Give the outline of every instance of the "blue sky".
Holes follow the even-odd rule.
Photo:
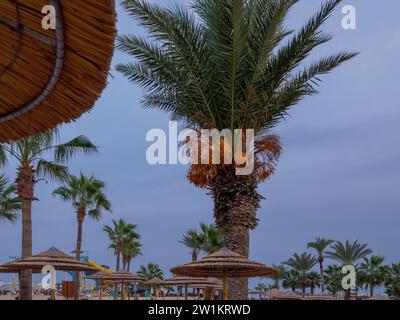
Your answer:
[[[400,3],[396,0],[370,1],[355,0],[343,2],[357,8],[357,30],[347,31],[341,28],[341,14],[339,9],[325,26],[325,30],[335,34],[334,40],[320,49],[315,57],[341,49],[348,49],[361,52],[360,56],[336,70],[332,75],[324,76],[319,95],[307,99],[291,111],[289,118],[276,129],[283,142],[284,151],[275,176],[259,187],[259,192],[267,198],[258,212],[261,224],[251,235],[251,258],[268,264],[277,263],[287,259],[292,253],[305,251],[307,242],[318,236],[341,240],[358,240],[368,243],[375,253],[384,255],[388,262],[400,261],[398,249],[400,220],[400,173],[398,167],[400,156],[400,115],[398,93],[398,61],[400,25],[398,18]],[[102,148],[100,156],[92,158],[78,158],[71,163],[71,171],[76,174],[83,171],[107,182],[107,194],[113,205],[113,214],[106,214],[99,223],[87,219],[84,226],[84,248],[97,263],[115,266],[115,259],[111,251],[107,250],[108,240],[101,228],[113,219],[122,218],[137,225],[142,238],[144,255],[134,260],[132,266],[135,271],[139,265],[151,262],[159,263],[166,273],[174,264],[190,261],[190,252],[178,242],[185,230],[194,227],[201,221],[212,222],[212,202],[205,192],[188,183],[185,178],[187,166],[152,166],[146,163],[145,154],[148,144],[145,139],[147,131],[154,128],[168,129],[168,116],[155,110],[144,110],[140,104],[143,91],[119,75],[113,67],[107,88],[93,110],[74,123],[63,127],[61,136],[65,140],[84,133]],[[52,197],[51,192],[58,185],[41,183],[37,187],[37,196],[40,200],[33,205],[33,251],[38,252],[54,246],[68,252],[74,249],[76,234],[75,214],[70,205]],[[6,262],[9,256],[18,256],[20,252],[20,221],[15,224],[0,224],[0,262]],[[288,26],[295,28],[319,7],[321,0],[299,2],[288,21]],[[118,8],[118,33],[142,33],[133,21]],[[112,65],[127,61],[128,57],[116,52]],[[15,166],[11,165],[4,171],[11,179],[15,178]],[[176,2],[171,0],[161,2],[167,4]]]

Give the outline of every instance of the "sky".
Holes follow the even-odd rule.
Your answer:
[[[398,168],[400,157],[400,114],[398,94],[399,88],[398,80],[400,43],[399,0],[370,1],[350,0],[343,3],[353,5],[357,11],[357,30],[344,30],[341,26],[342,15],[339,8],[323,29],[335,35],[334,40],[320,48],[314,58],[342,49],[361,52],[357,58],[323,77],[319,95],[308,98],[293,109],[287,119],[276,128],[276,132],[282,139],[284,150],[275,175],[267,182],[260,185],[259,191],[266,199],[257,213],[261,223],[251,234],[251,258],[267,264],[276,264],[285,260],[294,253],[306,251],[306,244],[317,236],[340,240],[358,240],[369,245],[376,254],[386,256],[386,263],[399,262],[400,224],[400,172]],[[158,263],[168,276],[170,267],[191,260],[190,252],[179,241],[186,230],[197,226],[199,222],[212,222],[212,201],[204,190],[198,189],[186,180],[187,167],[182,165],[148,165],[145,156],[149,144],[144,137],[151,128],[168,129],[168,114],[141,108],[142,89],[130,83],[113,68],[117,63],[126,62],[130,59],[116,50],[108,85],[92,111],[84,115],[76,122],[62,127],[62,139],[65,141],[83,133],[102,149],[99,156],[87,158],[79,157],[70,163],[71,173],[93,175],[107,183],[106,193],[112,203],[113,214],[106,213],[98,223],[87,218],[84,225],[83,248],[96,263],[115,267],[115,258],[112,251],[107,249],[109,242],[102,228],[114,219],[122,218],[137,225],[142,238],[143,254],[132,262],[132,268],[135,272],[139,266],[151,262]],[[53,246],[70,253],[75,246],[76,232],[76,216],[70,204],[62,202],[51,195],[57,184],[50,182],[37,184],[36,195],[39,200],[33,204],[33,252],[37,253]],[[10,256],[19,256],[21,244],[21,222],[0,224],[0,263],[7,262]],[[289,27],[296,28],[320,6],[321,0],[303,1],[295,7],[287,21]],[[118,33],[144,34],[142,30],[118,6]],[[11,179],[15,179],[15,163],[2,170]],[[161,5],[189,2],[168,0]]]

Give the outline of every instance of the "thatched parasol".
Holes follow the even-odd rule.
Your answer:
[[[279,270],[261,263],[255,262],[226,248],[223,248],[217,252],[206,257],[200,260],[172,268],[171,272],[178,275],[185,276],[214,277],[223,278],[224,294],[224,299],[228,299],[227,286],[227,281],[228,277],[249,277],[268,276],[279,273]]]
[[[189,288],[215,288],[222,285],[222,283],[219,279],[207,277],[200,277],[178,276],[176,275],[172,277],[172,278],[164,280],[164,284],[174,286],[172,285],[184,286],[185,290],[185,300],[187,300],[188,287]]]
[[[101,271],[87,277],[85,278],[91,279],[100,280],[101,282],[106,280],[111,281],[118,283],[122,283],[122,287],[121,298],[122,300],[125,299],[124,292],[124,285],[127,284],[134,282],[141,282],[145,280],[144,278],[137,275],[133,273],[125,271],[119,271],[108,274],[102,271]]]
[[[166,285],[165,281],[157,277],[155,277],[145,282],[147,285],[151,285],[149,286],[154,289],[155,295],[157,298],[159,295],[160,287]]]
[[[32,272],[40,273],[43,267],[47,265],[53,266],[56,270],[69,271],[74,271],[78,272],[82,271],[98,271],[96,269],[83,262],[79,261],[73,257],[68,255],[62,251],[53,247],[45,251],[27,258],[20,259],[4,264],[0,266],[2,272],[16,273],[22,270],[32,269]]]
[[[114,0],[1,0],[0,5],[0,37],[1,41],[0,56],[0,143],[16,140],[26,136],[43,132],[55,128],[58,124],[77,119],[82,113],[91,109],[105,87],[114,47],[116,13]],[[43,29],[42,20],[46,15],[41,13],[43,7],[50,4],[56,9],[56,29]]]

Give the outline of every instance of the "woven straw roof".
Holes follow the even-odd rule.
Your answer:
[[[282,291],[275,289],[268,291],[268,294],[271,300],[303,300],[303,297],[298,294],[294,292],[288,292]]]
[[[219,251],[202,259],[199,261],[193,262],[172,268],[171,272],[178,275],[185,276],[220,277],[220,278],[226,275],[229,277],[250,277],[267,276],[279,273],[277,269],[271,267],[248,259],[226,248],[224,248]]]
[[[17,260],[1,265],[0,267],[3,271],[1,272],[7,272],[7,270],[11,273],[18,272],[19,270],[30,269],[37,273],[38,272],[40,273],[43,267],[47,265],[53,266],[56,270],[71,271],[96,271],[96,269],[90,266],[85,263],[81,262],[74,258],[61,251],[56,248],[52,247],[50,249],[33,256]]]
[[[129,282],[144,281],[144,278],[137,275],[133,273],[124,271],[113,272],[112,274],[108,274],[104,272],[101,271],[87,277],[86,278],[90,279],[103,280],[107,280],[117,282],[123,281],[125,282]]]
[[[216,286],[221,286],[222,283],[219,279],[213,278],[195,277],[181,276],[173,276],[172,278],[164,280],[164,284],[169,285],[186,285],[190,286],[195,287],[198,285],[203,286],[207,286],[211,287]]]
[[[19,0],[15,3],[8,0],[1,0],[0,6],[0,143],[6,142],[55,128],[58,124],[77,119],[82,113],[91,109],[105,87],[114,47],[116,13],[114,0]],[[46,30],[42,28],[42,7],[51,3],[57,9],[57,21],[56,30]]]
[[[146,281],[146,284],[151,285],[161,285],[165,284],[165,281],[157,277],[153,277],[155,278],[150,279],[152,280]]]

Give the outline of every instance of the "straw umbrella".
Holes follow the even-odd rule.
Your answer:
[[[186,276],[173,276],[172,278],[164,280],[164,284],[171,285],[184,286],[185,290],[185,300],[189,299],[188,298],[188,290],[189,286],[193,288],[197,288],[197,286],[206,287],[215,287],[221,285],[221,283],[218,279],[214,278],[206,277],[198,277],[192,276],[194,277]]]
[[[108,277],[110,273],[107,273],[103,271],[99,271],[86,277],[88,279],[97,280],[100,282],[99,287],[99,300],[102,300],[102,288],[105,278],[107,278],[107,275]]]
[[[48,265],[53,266],[56,270],[67,271],[85,272],[86,271],[92,272],[97,270],[89,265],[74,258],[68,255],[62,251],[54,247],[52,247],[45,251],[27,258],[20,259],[9,262],[0,266],[0,272],[7,273],[18,273],[23,270],[31,269],[35,273],[41,273],[43,267]],[[53,289],[51,295],[53,300],[55,298],[55,293]]]
[[[114,272],[110,274],[108,274],[104,272],[99,272],[93,275],[87,277],[85,278],[92,279],[99,279],[103,281],[108,280],[108,281],[112,281],[116,283],[121,283],[121,300],[125,300],[125,293],[124,295],[125,288],[125,284],[128,284],[134,282],[144,281],[144,278],[137,275],[133,273],[124,271],[117,271],[119,272]],[[129,293],[128,295],[128,300],[129,298]]]
[[[228,299],[228,277],[233,277],[237,278],[244,277],[246,278],[251,277],[268,276],[278,274],[279,270],[261,263],[255,262],[226,248],[223,248],[217,252],[197,261],[175,267],[171,269],[172,273],[183,276],[216,277],[224,279],[223,280],[224,301]]]
[[[154,290],[156,298],[159,296],[159,290],[161,286],[165,285],[165,281],[157,277],[155,277],[145,283],[155,289]]]
[[[116,31],[115,25],[116,17],[114,0],[16,0],[12,1],[0,1],[0,34],[1,44],[0,67],[0,144],[52,129],[61,123],[69,122],[76,119],[83,113],[91,109],[106,85],[108,73],[114,49],[114,42]],[[42,27],[42,19],[46,16],[41,13],[43,7],[50,4],[55,10],[55,29]]]

